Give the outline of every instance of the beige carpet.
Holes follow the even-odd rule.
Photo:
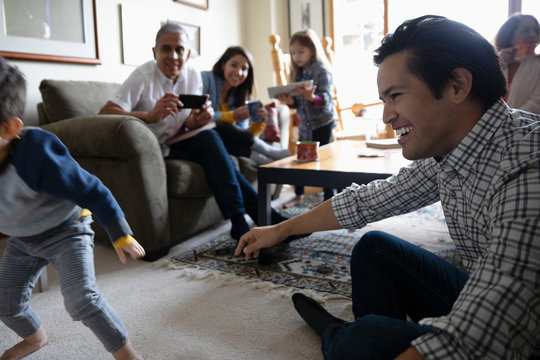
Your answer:
[[[171,360],[176,359],[218,359],[222,360],[243,359],[249,360],[260,359],[322,359],[319,340],[296,313],[290,299],[291,289],[274,287],[271,283],[267,288],[260,283],[243,284],[235,281],[222,281],[218,278],[194,279],[182,272],[171,270],[141,261],[132,261],[122,266],[112,248],[97,244],[95,257],[98,283],[101,292],[119,313],[131,334],[131,339],[136,349],[147,359]],[[50,344],[27,359],[107,359],[112,358],[88,329],[79,322],[73,322],[65,310],[54,270],[49,269],[49,292],[33,294],[32,303],[50,337]],[[188,249],[193,245],[225,231],[229,225],[225,222],[201,235],[174,248],[172,253]],[[349,301],[341,299],[330,299],[325,304],[335,315],[349,319],[352,315]],[[0,352],[21,340],[0,322]]]
[[[191,360],[276,359],[313,360],[322,359],[319,339],[295,312],[290,296],[298,289],[276,285],[272,283],[249,280],[215,271],[201,271],[192,266],[181,266],[175,269],[167,268],[167,262],[151,263],[132,261],[125,265],[120,263],[111,247],[97,244],[95,257],[97,278],[100,291],[119,313],[131,334],[131,339],[136,349],[147,359],[171,360],[180,359]],[[33,294],[32,305],[40,316],[50,339],[50,345],[27,358],[36,360],[71,359],[107,359],[112,358],[88,329],[78,322],[73,322],[65,311],[55,271],[48,267],[50,288],[48,292]],[[201,234],[171,249],[170,256],[189,250],[229,230],[229,222],[223,222]],[[350,301],[333,295],[317,297],[334,315],[352,321]],[[408,232],[403,230],[405,224],[411,223],[406,216],[400,219],[389,219],[384,229],[398,229],[401,235],[409,234],[413,243],[418,233],[418,227],[411,227]],[[21,340],[0,322],[0,353]],[[448,234],[437,227],[433,230],[433,246],[446,245]],[[274,206],[293,197],[292,189],[286,189]],[[372,224],[364,230],[377,229],[377,224]],[[0,253],[4,241],[0,239]],[[422,230],[427,231],[424,223]]]
[[[113,250],[98,245],[96,252],[96,261],[98,281],[101,292],[117,310],[129,329],[134,346],[148,359],[322,359],[320,352],[320,342],[296,313],[289,297],[281,290],[270,291],[252,286],[208,280],[202,281],[179,278],[177,272],[142,262],[132,262],[124,266],[117,262]],[[64,309],[58,283],[52,283],[48,292],[34,294],[32,304],[40,316],[50,338],[49,345],[27,359],[109,359],[109,355],[91,333],[81,323],[72,321]],[[0,347],[2,351],[19,340],[7,327],[0,323]],[[342,300],[332,300],[327,303],[339,317],[351,314],[349,302]]]

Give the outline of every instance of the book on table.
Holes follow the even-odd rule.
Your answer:
[[[372,148],[383,149],[393,149],[397,148],[398,149],[402,147],[400,146],[398,142],[398,138],[391,138],[389,139],[381,139],[369,140],[365,141],[366,147]]]
[[[204,126],[186,131],[187,132],[178,133],[166,141],[166,144],[169,145],[179,142],[192,137],[203,131],[215,128],[216,124],[215,122],[210,122]]]

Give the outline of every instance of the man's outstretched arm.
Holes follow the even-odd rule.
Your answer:
[[[333,230],[342,228],[334,214],[331,199],[322,203],[313,209],[305,213],[275,225],[263,227],[255,227],[241,237],[234,254],[238,256],[243,252],[248,260],[252,255],[257,257],[260,249],[272,246],[292,235],[322,231]]]

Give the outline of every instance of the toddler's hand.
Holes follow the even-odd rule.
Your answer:
[[[120,247],[115,247],[116,252],[120,260],[124,264],[126,262],[128,254],[132,259],[142,258],[145,254],[145,250],[134,238],[130,237],[130,241]]]

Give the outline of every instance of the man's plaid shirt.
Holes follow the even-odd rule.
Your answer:
[[[420,323],[434,326],[437,330],[411,342],[427,359],[527,359],[540,343],[540,116],[510,109],[501,99],[490,108],[457,147],[443,159],[432,158],[415,161],[392,177],[361,186],[354,184],[332,200],[333,209],[341,225],[346,228],[360,228],[371,222],[387,217],[412,211],[440,200],[442,204],[451,236],[470,278],[447,316],[423,319]]]

